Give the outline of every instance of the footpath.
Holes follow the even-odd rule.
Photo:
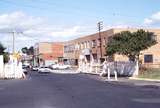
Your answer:
[[[145,79],[137,78],[119,78],[118,82],[127,83],[128,84],[132,84],[138,86],[156,86],[160,87],[160,81],[156,80]]]
[[[114,77],[111,77],[111,80],[107,80],[107,77],[103,77],[95,75],[88,75],[90,78],[101,81],[106,82],[112,83],[113,84],[128,85],[143,86],[158,86],[156,87],[160,88],[160,81],[158,80],[149,80],[145,79],[135,78],[122,77],[118,77],[118,80],[116,81],[115,82]]]

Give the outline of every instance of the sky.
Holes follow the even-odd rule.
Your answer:
[[[15,45],[17,51],[26,46],[29,47],[33,45],[38,42],[46,42],[65,41],[92,34],[97,32],[97,22],[103,21],[103,30],[114,28],[129,28],[127,27],[134,28],[160,28],[160,0],[0,0],[0,35],[1,39],[0,41],[4,44],[8,51],[12,51],[12,34],[6,32],[16,32],[15,37]]]

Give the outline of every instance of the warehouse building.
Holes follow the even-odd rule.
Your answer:
[[[129,31],[134,32],[138,30],[139,29],[126,28],[128,29],[124,28],[120,29],[121,28],[115,28],[117,29],[112,29],[105,31],[101,32],[100,34],[98,33],[86,36],[72,40],[65,42],[64,43],[64,56],[63,54],[64,59],[64,63],[70,64],[73,65],[78,65],[78,63],[83,54],[83,56],[86,58],[88,63],[92,62],[90,61],[93,60],[95,61],[93,62],[99,62],[99,63],[105,60],[106,58],[106,45],[110,39],[111,39],[114,34],[119,33],[123,31]],[[158,43],[148,49],[141,52],[140,59],[143,65],[149,67],[154,67],[159,68],[160,66],[160,29],[144,29],[144,30],[155,33],[154,34],[153,36],[157,41]],[[109,59],[112,59],[116,61],[128,61],[128,58],[124,56],[120,55],[114,55],[114,57]]]

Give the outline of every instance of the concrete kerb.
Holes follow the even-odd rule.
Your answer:
[[[160,80],[154,79],[142,78],[133,77],[129,77],[129,79],[134,80],[147,81],[156,82],[160,82]]]

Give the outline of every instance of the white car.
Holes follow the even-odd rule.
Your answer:
[[[50,68],[46,67],[40,67],[38,70],[39,73],[50,73],[52,70]]]
[[[23,68],[22,69],[23,73],[27,74],[28,73],[27,69]]]
[[[71,68],[71,66],[70,65],[58,64],[54,64],[56,65],[52,65],[51,68],[53,69],[57,69],[62,70]]]
[[[38,71],[39,69],[39,67],[33,67],[32,70],[34,71]]]

